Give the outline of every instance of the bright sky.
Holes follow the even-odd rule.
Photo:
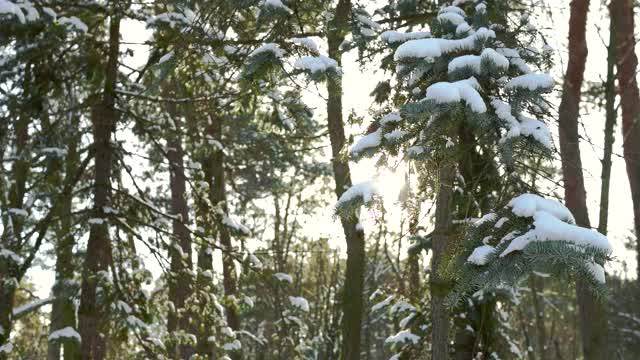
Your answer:
[[[624,261],[628,264],[628,277],[635,277],[635,252],[625,249],[623,245],[633,226],[633,214],[628,180],[623,159],[618,155],[622,154],[619,126],[616,131],[611,182],[609,237],[613,244],[615,260],[607,265],[607,272],[622,272]],[[582,120],[587,131],[586,138],[590,138],[593,144],[583,142],[581,146],[590,217],[593,226],[597,226],[600,194],[600,178],[604,121],[604,112],[591,111],[582,115]],[[344,114],[345,118],[351,110],[365,118],[365,127],[371,120],[367,111],[373,101],[368,95],[383,75],[370,69],[361,70],[355,61],[357,54],[353,51],[343,57]],[[376,173],[380,188],[384,190],[384,202],[388,211],[387,220],[391,230],[399,230],[400,222],[398,207],[393,204],[404,181],[403,167],[395,173],[384,169],[376,169],[371,160],[352,165],[352,176],[355,183],[368,180]],[[539,13],[533,23],[542,28],[541,24],[554,24],[544,31],[551,46],[560,50],[556,55],[556,65],[552,73],[560,84],[566,57],[566,48],[568,29],[568,2],[561,0],[545,0],[552,8],[552,19]],[[596,81],[606,76],[606,50],[596,29],[596,23],[603,28],[602,38],[608,39],[606,9],[601,6],[599,1],[592,2],[589,16],[588,35],[589,57],[585,76],[587,80]],[[146,62],[148,51],[147,47],[133,44],[145,42],[150,34],[142,22],[127,20],[122,27],[123,43],[133,43],[122,46],[134,50],[134,56],[125,58],[127,64],[134,67],[140,67]],[[344,249],[344,241],[340,223],[333,216],[333,208],[328,208],[305,224],[307,233],[317,237],[328,237],[333,239],[332,244]],[[54,272],[45,268],[52,266],[51,260],[43,267],[36,266],[28,273],[39,287],[37,294],[42,297],[48,296],[53,280]],[[315,114],[321,122],[325,117],[323,84],[320,99],[315,86],[311,86],[303,96],[310,106],[316,107]],[[362,212],[365,231],[373,225],[372,215]],[[363,129],[348,129],[348,135],[353,133],[356,139]],[[316,40],[325,54],[326,46],[320,39]],[[147,261],[149,268],[155,266]],[[554,144],[558,146],[557,135]]]

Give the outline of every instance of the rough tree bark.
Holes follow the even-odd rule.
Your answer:
[[[637,263],[640,263],[640,204],[640,124],[638,124],[640,115],[640,96],[636,76],[638,61],[635,51],[634,5],[632,0],[612,0],[610,4],[610,15],[613,19],[614,27],[616,50],[617,75],[618,81],[622,114],[623,151],[631,191],[634,214],[634,227],[636,238]],[[640,265],[637,270],[640,276]]]
[[[103,223],[91,225],[82,277],[81,296],[80,308],[78,312],[80,334],[82,339],[81,346],[82,359],[100,360],[105,357],[106,352],[105,322],[106,304],[101,304],[97,296],[97,291],[99,272],[108,270],[108,266],[111,258],[111,248],[106,214],[104,208],[109,205],[111,189],[112,158],[111,135],[114,130],[118,115],[115,106],[120,36],[120,19],[119,15],[112,15],[109,27],[109,40],[103,93],[93,106],[92,111],[93,146],[95,154],[94,185],[93,187],[94,197],[92,217],[104,219]]]
[[[441,268],[445,255],[452,223],[453,187],[455,172],[455,165],[451,163],[440,164],[438,189],[435,214],[435,225],[432,234],[432,255],[430,280],[432,336],[432,360],[448,360],[449,346],[449,310],[445,302],[449,287],[447,280],[441,274]]]
[[[175,311],[168,314],[167,328],[169,332],[180,330],[190,333],[190,312],[185,309],[186,300],[193,290],[192,278],[190,274],[193,268],[190,233],[186,225],[189,221],[188,205],[185,197],[186,191],[186,180],[184,164],[184,151],[182,143],[182,121],[176,102],[167,102],[166,109],[174,124],[174,128],[168,131],[166,140],[168,147],[167,157],[169,162],[171,201],[171,214],[179,217],[172,222],[172,240],[169,250],[171,275],[169,279],[169,298],[174,305]],[[171,352],[176,358],[189,359],[193,354],[194,350],[192,346],[185,344],[172,348]],[[176,89],[172,79],[167,89],[162,89],[167,92],[166,98],[176,94],[170,90]]]
[[[356,360],[360,359],[361,337],[361,326],[363,310],[363,296],[365,257],[364,233],[356,227],[358,219],[344,218],[341,221],[347,244],[347,260],[343,293],[342,297],[343,315],[343,328],[342,359]],[[334,172],[335,192],[338,198],[352,185],[348,161],[342,158],[342,153],[345,143],[345,134],[342,113],[342,80],[338,77],[331,77],[327,82],[328,99],[327,104],[327,116],[329,133],[332,151],[332,163]],[[349,28],[348,24],[351,12],[351,4],[349,0],[339,0],[335,10],[333,19],[328,25],[327,33],[328,49],[329,56],[341,64],[341,52],[340,47]]]
[[[590,227],[579,145],[578,120],[581,91],[587,55],[586,30],[586,25],[589,1],[585,0],[573,0],[570,5],[571,11],[569,23],[569,57],[563,87],[561,102],[559,109],[559,135],[563,177],[565,189],[565,203],[574,215],[578,225],[584,227]],[[577,281],[576,288],[576,293],[579,311],[583,355],[586,360],[604,359],[606,355],[606,321],[603,305],[597,301],[588,288],[582,281]]]

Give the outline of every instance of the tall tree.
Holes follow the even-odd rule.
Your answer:
[[[120,15],[116,13],[110,16],[108,35],[108,46],[106,52],[106,62],[104,66],[104,86],[101,93],[95,96],[91,114],[93,134],[93,148],[95,155],[93,194],[92,222],[83,269],[82,278],[80,307],[78,311],[79,321],[79,328],[82,341],[81,355],[83,359],[99,360],[104,359],[106,352],[106,319],[108,304],[104,303],[104,293],[98,294],[99,281],[101,277],[106,275],[111,261],[111,248],[109,231],[107,222],[108,214],[104,211],[110,204],[112,165],[114,160],[111,139],[118,117],[118,113],[115,107],[118,76],[120,33]]]
[[[587,55],[586,30],[587,16],[589,5],[589,0],[573,0],[570,7],[571,11],[569,22],[569,57],[565,74],[561,101],[559,109],[559,131],[560,151],[565,192],[565,204],[574,215],[577,224],[584,227],[590,227],[581,158],[580,154],[578,124],[581,92]],[[604,359],[607,353],[606,340],[607,325],[603,305],[593,295],[591,291],[583,281],[578,280],[576,287],[576,294],[579,307],[583,354],[586,360]]]
[[[613,31],[615,36],[617,75],[622,113],[622,133],[624,157],[631,191],[634,215],[634,226],[636,241],[637,262],[640,263],[640,129],[640,94],[636,78],[638,61],[635,51],[636,43],[634,21],[634,0],[612,0],[610,4],[610,15],[614,24]],[[637,266],[638,279],[640,279],[640,266]]]
[[[342,298],[343,314],[343,330],[342,359],[360,359],[361,328],[363,309],[363,295],[365,264],[365,250],[364,231],[357,227],[358,222],[357,218],[340,218],[347,245],[347,258],[344,287]],[[342,79],[338,77],[330,77],[327,81],[327,118],[331,145],[336,197],[340,198],[343,194],[352,184],[348,160],[344,158],[344,149],[346,142],[343,119],[342,96]],[[342,56],[341,46],[349,29],[349,20],[351,16],[351,2],[347,0],[339,0],[335,9],[333,19],[329,22],[327,31],[328,51],[329,57],[341,64]]]

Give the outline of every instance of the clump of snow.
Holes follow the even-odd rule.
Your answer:
[[[273,54],[276,58],[281,58],[284,54],[284,52],[277,43],[267,43],[263,45],[254,50],[250,53],[250,56],[255,56],[260,54],[269,52]]]
[[[401,121],[402,119],[399,112],[390,112],[386,114],[380,119],[380,125],[386,125],[392,123],[397,123]]]
[[[558,202],[542,198],[536,195],[530,194],[524,194],[514,199],[508,204],[512,208],[512,212],[518,216],[531,217],[534,219],[533,228],[524,234],[514,238],[500,256],[504,257],[512,252],[522,250],[531,242],[552,241],[566,241],[579,246],[587,246],[597,248],[607,253],[611,253],[612,249],[607,237],[591,229],[583,228],[573,225],[575,221],[569,210]]]
[[[552,77],[548,74],[526,74],[514,78],[509,81],[505,86],[505,88],[510,89],[527,89],[531,91],[542,90],[547,90],[552,89],[555,83]]]
[[[509,139],[522,135],[525,136],[531,136],[548,149],[552,149],[552,142],[551,133],[547,126],[541,121],[520,115],[520,121],[518,121],[511,111],[511,107],[509,104],[497,99],[493,99],[491,102],[499,119],[503,120],[506,124],[508,128],[507,132],[503,135],[500,141],[502,143]]]
[[[68,339],[72,339],[78,342],[81,342],[81,335],[72,327],[68,326],[54,331],[47,337],[49,342],[57,341],[61,339],[63,340]]]
[[[282,10],[288,13],[292,13],[292,11],[290,8],[283,4],[281,0],[263,0],[261,3],[261,7],[266,8],[277,9]]]
[[[477,91],[480,87],[477,81],[473,76],[467,79],[454,82],[441,82],[433,84],[427,88],[425,100],[432,100],[437,103],[455,103],[464,100],[471,110],[477,113],[483,113],[487,111],[486,106],[481,96]]]
[[[390,305],[391,301],[395,298],[394,297],[392,294],[385,299],[378,303],[372,306],[371,311],[374,312],[375,312],[384,308]]]
[[[292,305],[293,306],[305,312],[309,312],[310,309],[308,301],[303,297],[298,297],[290,296],[289,299]]]
[[[520,131],[522,135],[527,136],[531,136],[547,148],[550,149],[552,148],[552,140],[551,133],[547,126],[542,122],[536,119],[530,118],[520,114]]]
[[[250,229],[248,228],[237,220],[229,216],[223,216],[222,221],[223,224],[229,227],[246,235],[250,235]]]
[[[309,71],[314,74],[320,72],[325,72],[332,68],[337,71],[341,70],[339,69],[337,61],[328,57],[323,55],[317,56],[305,56],[295,61],[294,66],[296,68]]]
[[[57,16],[56,12],[51,8],[49,7],[43,7],[42,9],[45,14],[46,14],[54,20],[56,20]]]
[[[3,14],[15,15],[18,19],[20,23],[24,24],[26,21],[24,15],[19,6],[18,6],[12,2],[7,0],[0,0],[0,15]]]
[[[558,219],[566,223],[575,224],[575,220],[570,210],[559,202],[551,199],[547,199],[535,194],[521,194],[510,201],[507,206],[511,208],[512,212],[519,217],[532,217],[539,211],[543,211],[551,214]]]
[[[481,65],[482,61],[490,62],[503,71],[507,70],[509,66],[509,61],[502,55],[490,48],[485,48],[482,52],[480,56],[474,55],[465,55],[457,57],[450,61],[448,65],[448,72],[451,73],[462,68],[470,68],[477,74],[481,74]]]
[[[0,248],[0,258],[4,258],[9,259],[13,262],[18,265],[22,264],[22,258],[14,252],[8,249],[4,248]]]
[[[278,272],[280,273],[275,273],[274,276],[275,277],[280,281],[284,282],[293,283],[293,279],[289,274]]]
[[[440,8],[439,14],[448,13],[454,13],[461,16],[466,16],[466,13],[459,7],[455,5],[449,5],[451,6],[446,6],[441,9]]]
[[[6,211],[8,211],[8,213],[14,216],[22,217],[26,217],[28,216],[28,212],[26,210],[18,208],[10,208]]]
[[[353,200],[358,197],[361,197],[364,203],[367,204],[374,200],[374,196],[379,195],[379,190],[373,181],[367,181],[356,184],[354,184],[341,195],[337,203],[337,206],[340,206]]]
[[[223,349],[227,351],[236,351],[240,350],[242,346],[241,345],[240,341],[236,339],[231,342],[223,344]]]
[[[356,14],[356,19],[361,23],[372,29],[378,30],[381,29],[381,25],[378,23],[361,14]]]
[[[444,23],[448,22],[456,26],[457,26],[466,22],[463,16],[457,13],[453,12],[445,12],[443,13],[442,13],[437,16],[437,20],[442,23]]]
[[[592,261],[586,263],[587,267],[589,271],[594,277],[597,282],[604,284],[606,280],[605,279],[605,271],[603,267],[599,264]]]
[[[402,330],[396,334],[388,337],[385,341],[385,343],[401,343],[410,342],[414,344],[414,345],[418,343],[420,339],[420,336],[414,334],[409,330]]]
[[[504,56],[509,60],[510,64],[514,66],[524,74],[528,74],[532,72],[530,68],[526,63],[521,57],[517,50],[511,48],[501,47],[496,49],[496,51]]]
[[[314,40],[310,37],[304,37],[302,38],[292,38],[291,41],[295,44],[306,47],[307,49],[311,50],[316,53],[320,51],[319,50],[318,46]]]
[[[380,36],[381,40],[388,44],[392,44],[400,42],[405,42],[409,40],[423,39],[431,37],[431,33],[426,31],[422,31],[402,33],[394,30],[389,30],[383,32]]]
[[[380,127],[375,131],[371,133],[360,138],[356,143],[352,145],[349,152],[351,156],[357,156],[361,152],[367,149],[375,148],[381,144],[382,138],[382,128]]]
[[[483,245],[475,248],[470,256],[467,258],[467,262],[480,266],[487,264],[489,259],[489,256],[495,252],[495,247],[488,245]]]
[[[497,214],[493,213],[490,213],[486,214],[476,221],[475,221],[473,225],[476,227],[477,227],[487,222],[491,222],[497,219]]]
[[[83,33],[87,33],[88,31],[88,26],[81,20],[75,16],[70,16],[72,17],[61,17],[58,21],[59,24],[67,25],[71,28]]]
[[[476,47],[476,43],[496,36],[494,31],[483,27],[478,29],[472,34],[462,39],[448,39],[434,38],[411,40],[404,43],[397,48],[394,54],[394,60],[400,60],[408,58],[422,58],[426,60],[436,58],[455,51],[459,51],[472,50]]]
[[[384,135],[385,139],[391,142],[396,142],[398,141],[408,134],[408,132],[404,130],[398,129]]]

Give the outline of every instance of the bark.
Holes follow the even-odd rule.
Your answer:
[[[639,123],[640,109],[640,95],[636,78],[638,60],[635,52],[634,5],[632,0],[612,0],[610,6],[611,17],[613,18],[616,49],[617,76],[619,87],[622,116],[623,151],[631,191],[634,214],[634,228],[636,236],[637,263],[640,263],[640,242],[639,238],[640,230],[640,127]],[[637,270],[640,276],[640,265]]]
[[[601,176],[601,192],[598,231],[603,234],[607,235],[610,181],[612,162],[612,147],[615,139],[614,134],[614,130],[617,115],[615,105],[616,90],[615,87],[615,58],[616,48],[615,41],[614,16],[610,16],[610,25],[609,30],[610,32],[607,59],[607,76],[605,84],[605,119],[604,142],[604,147]]]
[[[572,0],[569,33],[569,57],[563,87],[561,102],[559,109],[559,135],[563,176],[565,191],[565,203],[574,215],[578,225],[584,227],[590,227],[586,201],[586,195],[580,154],[578,126],[579,104],[587,54],[587,48],[585,32],[589,2],[585,0]],[[597,301],[588,288],[586,284],[578,280],[576,286],[576,296],[579,307],[579,311],[583,356],[587,360],[603,359],[606,355],[606,323],[603,305]]]
[[[182,129],[181,118],[176,103],[170,102],[166,104],[166,109],[176,127],[167,131],[166,140],[169,149],[167,155],[169,163],[171,199],[171,213],[179,217],[172,222],[172,242],[169,249],[171,274],[169,278],[169,299],[174,305],[175,311],[168,313],[167,330],[171,332],[178,331],[190,332],[190,312],[186,311],[185,306],[186,300],[193,290],[192,278],[190,274],[193,269],[190,233],[186,225],[189,221],[189,215],[187,201],[185,197],[186,191],[186,180],[184,164],[184,150],[182,144]],[[193,355],[194,349],[190,345],[182,344],[170,350],[177,358],[188,359]],[[168,93],[166,97],[170,97],[173,93],[168,89],[164,89]],[[175,89],[172,83],[170,86]]]
[[[361,339],[361,325],[363,313],[363,298],[365,255],[364,233],[356,227],[358,219],[348,218],[342,218],[341,221],[347,245],[347,256],[344,287],[342,296],[343,328],[342,359],[354,360],[360,359]],[[345,135],[342,110],[342,80],[338,77],[331,77],[327,83],[328,98],[327,105],[327,116],[329,133],[332,151],[332,164],[334,172],[335,192],[338,198],[352,185],[348,161],[344,159],[342,152],[345,145]],[[327,36],[329,56],[341,64],[341,53],[340,46],[345,37],[351,12],[351,4],[349,0],[340,0],[335,10],[334,19],[330,22]]]
[[[237,294],[237,289],[235,267],[233,259],[229,253],[232,249],[231,236],[228,226],[223,223],[224,216],[227,216],[228,212],[226,201],[224,162],[224,151],[215,151],[211,157],[211,174],[213,182],[211,190],[211,203],[215,206],[221,206],[223,214],[216,213],[216,221],[217,233],[221,247],[225,249],[222,255],[223,269],[223,284],[225,296],[234,298]],[[228,325],[234,330],[239,330],[239,318],[234,304],[226,306],[226,316]],[[214,118],[210,124],[209,133],[214,139],[220,141],[222,132],[222,120],[218,118]]]
[[[75,244],[75,239],[73,235],[72,206],[73,195],[67,194],[58,204],[59,208],[58,213],[60,217],[59,223],[55,230],[57,241],[55,245],[56,262],[55,266],[56,276],[56,281],[53,288],[53,292],[55,299],[52,305],[50,332],[67,327],[77,328],[76,323],[75,305],[73,304],[74,286],[74,258],[73,248]],[[79,163],[78,144],[79,137],[74,133],[67,148],[68,152],[64,163],[58,166],[64,165],[64,172],[68,178],[75,174]],[[78,356],[78,343],[72,340],[62,341],[62,347],[64,351],[64,360],[72,360]],[[48,342],[47,360],[56,360],[60,359],[61,342]],[[76,116],[73,120],[73,127],[77,129],[79,125],[79,120]],[[62,186],[62,179],[55,179],[56,188]],[[57,175],[60,171],[53,171]]]
[[[28,110],[31,104],[27,103],[23,112],[18,118],[15,125],[15,147],[17,158],[14,162],[11,171],[11,178],[12,182],[7,195],[7,208],[23,209],[30,166],[27,147],[29,139],[28,127],[32,116]],[[4,331],[0,332],[0,347],[9,341],[13,323],[12,314],[16,290],[21,279],[20,266],[4,256],[0,261],[0,326]],[[20,247],[24,221],[22,217],[9,215],[7,223],[3,225],[2,247],[20,255]],[[29,99],[30,93],[32,87],[31,64],[26,64],[23,88],[24,99]],[[0,353],[0,360],[4,357],[4,353]]]
[[[97,291],[99,272],[107,270],[111,257],[111,250],[109,232],[104,207],[109,205],[111,189],[111,179],[113,155],[110,140],[116,124],[118,115],[115,106],[115,92],[117,83],[120,27],[120,19],[118,15],[112,15],[109,27],[109,40],[103,97],[93,105],[92,112],[93,147],[95,152],[94,184],[93,188],[94,196],[92,217],[106,219],[102,224],[95,224],[91,226],[82,277],[81,296],[80,308],[78,312],[79,320],[79,331],[82,339],[81,350],[83,359],[100,360],[104,358],[106,353],[106,337],[105,316],[108,309],[107,305],[100,302],[97,296]]]
[[[433,360],[444,360],[448,359],[449,345],[449,310],[445,302],[449,287],[447,280],[442,276],[441,272],[451,229],[451,219],[453,196],[453,184],[455,173],[455,169],[454,164],[449,163],[441,164],[439,172],[439,182],[435,214],[435,226],[432,235],[432,255],[430,280],[432,336],[431,343]]]

